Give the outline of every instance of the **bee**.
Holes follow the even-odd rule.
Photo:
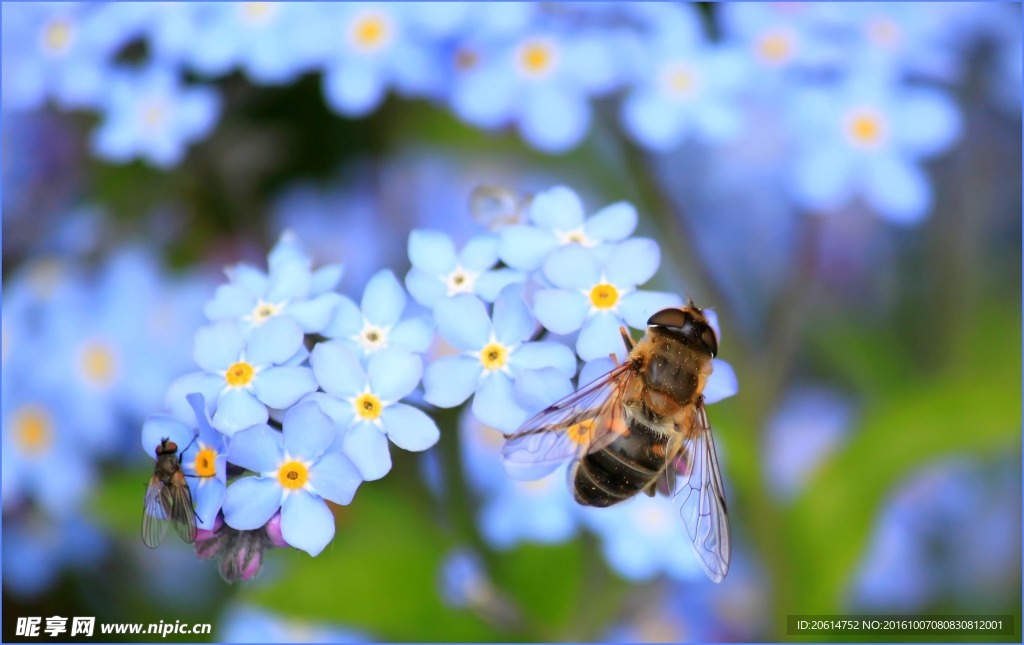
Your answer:
[[[642,492],[652,497],[659,492],[673,498],[700,564],[713,582],[720,582],[728,572],[731,556],[731,541],[726,500],[712,434],[702,392],[712,371],[712,360],[718,353],[718,336],[705,315],[691,300],[683,307],[660,310],[648,319],[645,336],[634,344],[624,327],[619,329],[630,355],[606,374],[537,414],[513,434],[507,435],[501,458],[510,475],[519,479],[538,479],[570,460],[569,484],[576,502],[585,506],[608,507],[624,501]]]
[[[167,531],[168,523],[173,524],[178,535],[187,543],[194,543],[197,533],[197,518],[187,480],[181,466],[183,457],[179,453],[177,444],[164,437],[156,450],[156,465],[146,491],[142,524],[142,540],[148,548],[157,548]]]

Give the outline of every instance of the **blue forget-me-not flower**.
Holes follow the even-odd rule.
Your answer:
[[[452,239],[444,233],[422,230],[413,230],[409,237],[408,249],[412,268],[406,278],[406,286],[415,300],[424,306],[432,307],[442,299],[464,293],[474,294],[491,303],[506,285],[525,280],[525,276],[520,272],[509,269],[492,269],[499,261],[499,238],[495,235],[487,234],[475,236],[457,254]]]

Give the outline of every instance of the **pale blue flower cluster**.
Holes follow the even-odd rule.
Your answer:
[[[709,20],[692,5],[656,2],[555,5],[537,2],[491,3],[287,3],[283,2],[12,4],[4,7],[4,108],[35,109],[52,99],[61,108],[94,110],[102,116],[92,142],[97,156],[121,163],[138,157],[165,168],[181,161],[189,145],[210,134],[223,107],[213,80],[239,71],[254,85],[286,85],[309,73],[320,73],[325,103],[343,117],[362,117],[378,109],[390,94],[442,104],[468,124],[488,131],[515,128],[529,145],[547,153],[562,153],[582,144],[601,112],[618,117],[617,128],[652,153],[670,151],[689,141],[718,147],[753,134],[750,114],[778,110],[773,126],[797,153],[778,169],[788,177],[795,206],[814,211],[833,211],[860,198],[881,215],[901,223],[914,223],[928,213],[932,189],[921,163],[947,150],[959,139],[959,113],[948,89],[961,80],[968,50],[984,38],[1012,54],[1020,45],[1002,25],[1016,18],[999,5],[908,3],[863,6],[735,3],[712,7]],[[146,55],[124,55],[141,42]]]

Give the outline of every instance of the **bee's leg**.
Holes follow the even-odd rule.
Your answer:
[[[633,349],[633,342],[625,327],[624,326],[620,326],[619,330],[622,337],[627,350],[630,353]]]

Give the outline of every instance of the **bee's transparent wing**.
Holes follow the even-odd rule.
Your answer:
[[[502,462],[509,475],[514,479],[525,480],[539,479],[549,474],[569,459],[601,449],[613,441],[617,433],[626,432],[622,409],[622,396],[628,386],[633,374],[630,363],[621,364],[573,394],[553,404],[525,423],[517,432],[507,436],[502,452]]]
[[[144,544],[150,548],[158,547],[167,531],[168,523],[172,516],[173,508],[173,503],[169,492],[155,475],[151,478],[147,488],[144,503],[141,534]]]
[[[669,474],[662,485],[667,489],[674,491],[673,497],[699,562],[712,581],[721,582],[727,574],[731,559],[731,539],[726,500],[711,428],[702,401],[697,404],[695,418],[697,427],[680,429],[690,435],[684,442],[676,462],[673,474]]]
[[[174,476],[174,484],[170,487],[171,507],[170,519],[178,535],[187,543],[194,543],[197,533],[197,524],[196,515],[189,487],[183,473],[179,471]]]

